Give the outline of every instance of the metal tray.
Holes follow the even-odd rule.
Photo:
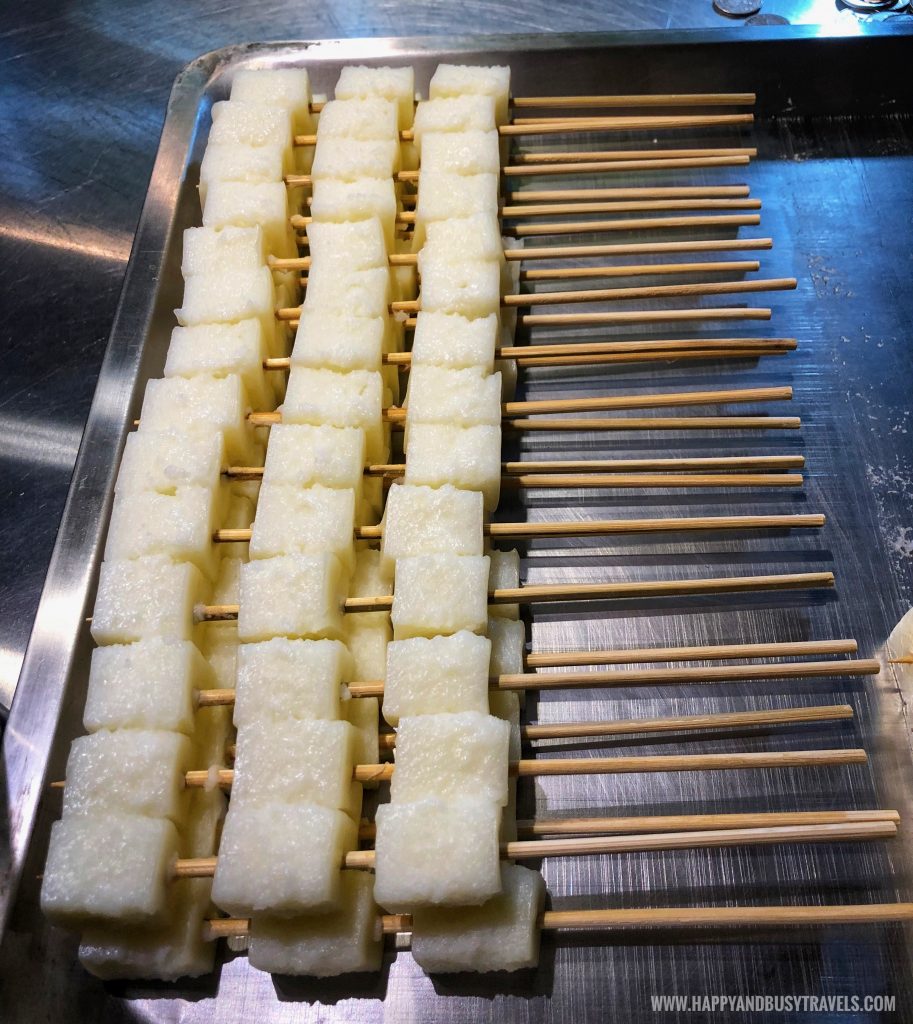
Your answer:
[[[799,337],[799,351],[747,367],[721,363],[577,372],[530,371],[522,380],[529,398],[617,390],[792,383],[801,433],[528,436],[522,449],[571,458],[583,453],[805,452],[809,482],[801,493],[614,492],[531,497],[525,504],[530,517],[810,510],[829,514],[823,533],[534,544],[524,554],[526,579],[643,578],[835,568],[836,592],[605,605],[579,614],[541,607],[532,618],[535,647],[635,645],[856,636],[863,656],[875,653],[913,598],[913,428],[911,320],[909,183],[913,169],[909,90],[910,32],[887,26],[828,39],[813,28],[701,33],[359,41],[244,45],[207,54],[189,65],[176,81],[121,299],[4,744],[6,818],[0,896],[7,925],[0,957],[0,1016],[4,1020],[112,1021],[321,1020],[653,1020],[650,995],[891,995],[899,1019],[913,1020],[909,935],[899,926],[752,932],[629,932],[610,935],[545,937],[539,971],[514,977],[427,979],[404,951],[387,958],[382,976],[360,981],[286,983],[250,970],[244,957],[227,957],[214,976],[189,984],[104,986],[78,968],[74,937],[46,927],[37,908],[37,881],[58,802],[44,784],[61,773],[70,739],[78,733],[91,643],[84,621],[90,611],[118,456],[148,378],[159,374],[180,293],[180,232],[197,218],[195,183],[212,101],[223,97],[236,67],[307,63],[317,90],[329,90],[342,63],[412,62],[423,87],[437,62],[452,57],[511,63],[516,93],[757,91],[756,159],[748,169],[691,174],[681,182],[747,181],[765,202],[761,233],[775,237],[775,249],[762,257],[762,275],[799,277],[799,292],[772,297],[774,333]],[[854,723],[613,745],[627,753],[866,745],[870,766],[797,771],[547,779],[525,793],[522,810],[632,812],[894,806],[909,820],[911,769],[906,697],[881,676],[876,678],[544,694],[527,712],[544,720],[590,715],[627,717],[845,700],[857,710]],[[910,897],[906,824],[893,844],[662,853],[543,863],[553,907],[888,900]],[[778,1010],[755,1019],[793,1019]],[[603,749],[579,744],[580,757]]]

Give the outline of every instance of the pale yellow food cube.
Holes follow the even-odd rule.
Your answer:
[[[389,615],[385,612],[350,615],[346,615],[344,640],[353,658],[353,666],[352,678],[362,681],[379,680],[383,678],[387,645],[392,639],[392,630]],[[379,624],[369,624],[360,620],[372,617],[375,613],[385,620]]]
[[[487,375],[482,367],[473,367],[455,370],[441,367],[424,365],[412,368],[406,399],[408,423],[444,423],[466,427],[483,425],[500,426],[502,414],[501,403],[501,381],[499,373]]]
[[[383,370],[382,360],[388,335],[386,320],[380,317],[363,317],[344,312],[338,313],[315,310],[306,306],[302,313],[292,354],[292,365],[328,369],[338,372],[349,372],[355,370],[366,370],[379,373]]]
[[[539,872],[506,863],[501,866],[502,891],[482,906],[447,909],[424,907],[417,910],[413,919],[412,949],[413,957],[422,969],[430,973],[513,971],[536,967],[539,959],[539,920],[545,900],[545,884]]]
[[[376,812],[376,836],[375,899],[390,913],[406,912],[428,904],[453,906],[481,904],[501,890],[498,835],[500,808],[490,802],[465,797],[453,801],[431,797],[414,803],[392,803],[381,805]]]
[[[213,143],[207,146],[200,168],[199,189],[201,208],[205,207],[209,187],[215,181],[227,181],[248,183],[281,182],[289,166],[287,152],[278,146],[266,146],[258,147],[233,143]]]
[[[278,107],[265,107],[259,103],[252,103],[234,98],[230,101],[223,101],[212,104],[212,123],[208,140],[209,145],[229,144],[278,149],[286,155],[286,169],[291,170],[292,138],[292,121],[289,111]]]
[[[492,173],[467,175],[442,171],[437,173],[423,172],[415,212],[415,232],[412,245],[413,251],[423,251],[429,242],[428,229],[434,223],[446,223],[455,219],[462,221],[477,215],[486,222],[486,236],[491,235],[487,225],[497,221],[499,209],[499,177]],[[479,244],[474,244],[467,252],[446,246],[449,240],[438,232],[433,248],[451,259],[475,260]],[[499,263],[503,262],[503,249],[500,242],[491,258]]]
[[[238,620],[238,637],[241,642],[255,642],[280,637],[311,639],[341,639],[343,635],[343,610],[346,588],[346,576],[340,561],[330,554],[309,555],[296,554],[252,561],[241,566],[240,587],[240,610]]]
[[[454,261],[449,254],[431,254],[423,250],[419,257],[419,273],[421,277],[420,303],[422,311],[458,314],[470,319],[499,315],[501,306],[500,272],[497,264],[465,260]]]
[[[185,280],[200,273],[209,273],[219,269],[241,272],[255,271],[267,265],[268,251],[265,237],[259,226],[247,227],[229,227],[218,230],[206,227],[192,227],[184,231],[181,271]]]
[[[311,912],[326,912],[335,909],[341,897],[341,871],[344,853],[356,848],[356,825],[344,812],[306,803],[286,803],[266,800],[261,803],[230,804],[222,834],[212,893],[213,901],[232,916],[249,917],[256,914],[287,916]]]
[[[493,313],[485,317],[469,319],[459,314],[420,311],[418,315],[413,339],[412,356],[412,367],[427,365],[456,369],[482,366],[489,375],[493,369],[495,351],[499,336],[499,327],[497,315]]]
[[[464,94],[431,99],[418,103],[415,113],[413,128],[416,141],[420,148],[423,135],[427,133],[441,132],[492,131],[496,129],[495,110],[495,100],[493,96]]]
[[[525,627],[524,622],[502,618],[493,617],[489,619],[486,631],[492,643],[492,653],[490,671],[491,676],[523,674],[525,670]]]
[[[499,136],[496,131],[467,131],[459,133],[428,133],[423,137],[421,149],[421,161],[422,183],[433,174],[446,173],[465,175],[500,174],[501,158]]]
[[[463,427],[441,423],[412,423],[410,427],[404,480],[406,484],[422,484],[437,488],[449,482],[462,489],[482,492],[486,512],[491,512],[498,506],[502,474],[501,451],[501,427],[489,425]]]
[[[214,323],[188,327],[177,327],[173,329],[163,376],[189,378],[202,375],[218,378],[228,375],[236,375],[242,378],[248,396],[257,409],[269,409],[275,401],[275,391],[264,370],[264,360],[270,355],[262,322],[258,319],[247,319],[232,323]]]
[[[474,210],[463,217],[430,221],[426,226],[426,246],[455,254],[459,254],[461,258],[497,262],[504,270],[506,262],[504,253],[505,241],[501,235],[496,199],[493,210],[489,199],[486,203],[485,212]],[[476,178],[463,178],[464,182],[474,182]],[[519,262],[516,269],[519,273]]]
[[[429,86],[429,95],[432,99],[457,96],[478,95],[491,96],[495,102],[496,124],[501,125],[507,123],[510,85],[510,68],[506,66],[468,66],[448,64],[438,64]]]
[[[280,423],[271,428],[264,469],[262,487],[266,488],[281,485],[308,488],[318,484],[328,488],[352,489],[359,500],[363,491],[366,444],[364,431],[358,428],[288,423]]]
[[[264,485],[261,490],[250,543],[250,559],[270,559],[278,556],[298,553],[311,554],[330,553],[340,560],[348,575],[354,568],[355,491],[314,485],[305,489],[283,484]]]
[[[389,178],[363,178],[353,181],[344,181],[331,178],[322,178],[313,183],[310,214],[314,222],[343,224],[360,222],[376,218],[380,221],[383,229],[387,253],[394,251],[397,213],[397,195],[393,180]]]
[[[363,270],[389,267],[384,228],[378,216],[353,221],[339,222],[312,220],[306,227],[310,258],[313,266],[327,264],[342,266],[349,270]]]
[[[92,636],[99,645],[124,644],[157,637],[181,640],[192,640],[194,636],[194,608],[208,599],[210,585],[196,567],[188,563],[176,563],[166,556],[151,556],[129,561],[102,562],[91,628]]]
[[[413,67],[387,67],[347,66],[342,69],[336,86],[335,95],[337,99],[364,99],[374,97],[381,97],[395,103],[398,111],[398,128],[403,129],[410,127],[413,123],[415,88]]]
[[[310,175],[314,181],[328,178],[345,181],[356,181],[363,178],[390,179],[400,168],[399,142],[393,139],[362,140],[338,137],[325,137],[319,132]]]
[[[154,491],[171,494],[176,488],[185,486],[212,487],[219,482],[222,470],[227,464],[223,437],[218,433],[186,433],[178,429],[162,430],[145,429],[128,434],[115,486],[115,494]]]
[[[308,69],[297,67],[292,68],[244,69],[236,71],[232,79],[231,100],[246,102],[265,107],[287,110],[291,116],[295,134],[312,134],[315,127],[310,110],[312,98]]]
[[[379,703],[377,698],[369,697],[350,697],[342,702],[342,711],[346,720],[356,731],[354,758],[356,764],[376,764],[380,761],[379,746]],[[374,787],[373,783],[367,783],[368,787]]]
[[[517,693],[501,690],[493,690],[489,697],[491,714],[507,723],[510,730],[508,756],[511,763],[521,760],[520,701]]]
[[[388,315],[391,298],[389,271],[384,267],[358,271],[341,269],[338,265],[322,263],[311,267],[302,310],[323,313],[343,313],[358,317],[385,319]]]
[[[491,562],[491,567],[489,583],[489,590],[514,589],[520,587],[520,561],[519,554],[516,549],[504,551],[493,549],[488,552]],[[492,617],[515,619],[519,618],[519,604],[492,604],[490,611]]]
[[[489,558],[481,556],[434,555],[399,559],[397,563],[393,605],[391,616],[395,639],[453,634],[463,629],[482,633],[487,620]]]
[[[480,492],[459,489],[447,484],[437,488],[397,483],[390,487],[384,512],[381,556],[386,572],[391,574],[399,558],[439,554],[466,555],[481,555],[483,550],[483,500]]]
[[[229,227],[262,227],[269,253],[274,256],[289,257],[297,255],[297,249],[291,227],[288,190],[284,182],[234,182],[221,180],[211,182],[208,187],[202,215],[203,226],[218,229]]]
[[[333,138],[353,139],[361,141],[390,140],[398,142],[398,114],[396,104],[392,101],[377,96],[346,100],[338,99],[326,103],[320,114],[318,148],[322,139]]]
[[[395,641],[388,646],[384,691],[383,714],[389,724],[396,727],[401,718],[468,711],[489,715],[489,669],[492,646],[488,638],[464,630],[453,635]]]

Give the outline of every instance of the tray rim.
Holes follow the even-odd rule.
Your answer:
[[[631,47],[824,42],[835,40],[863,46],[872,39],[913,36],[913,19],[863,25],[851,34],[810,25],[746,28],[740,26],[690,30],[458,36],[383,37],[238,43],[203,53],[185,65],[173,81],[155,159],[47,573],[2,740],[1,771],[6,785],[7,839],[0,847],[0,935],[2,939],[24,866],[69,683],[77,647],[94,590],[118,464],[140,383],[140,364],[158,295],[160,264],[175,231],[178,196],[199,122],[200,105],[213,82],[240,63],[255,64],[258,53],[322,59],[404,60],[432,52],[473,53],[488,49],[508,52]]]

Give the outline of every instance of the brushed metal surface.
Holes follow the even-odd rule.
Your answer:
[[[239,62],[307,59],[321,89],[350,57],[409,59],[424,77],[444,54],[472,48],[512,64],[515,92],[757,88],[761,120],[752,133],[761,157],[746,171],[688,175],[688,183],[747,181],[766,205],[758,234],[773,234],[777,247],[761,257],[763,276],[799,276],[798,292],[771,296],[774,330],[800,338],[799,352],[754,366],[715,364],[568,372],[530,371],[522,382],[529,398],[623,391],[792,383],[797,393],[790,410],[804,417],[801,434],[639,434],[528,436],[522,450],[550,457],[804,451],[810,478],[802,493],[534,493],[523,502],[530,518],[824,510],[830,522],[822,534],[548,542],[524,550],[524,575],[530,582],[614,578],[630,579],[835,568],[837,592],[592,607],[585,615],[540,606],[532,619],[532,644],[539,649],[857,636],[863,656],[875,652],[913,597],[910,436],[913,302],[905,286],[909,256],[910,109],[902,88],[910,37],[890,32],[870,38],[821,39],[813,32],[769,31],[734,50],[725,43],[737,37],[666,36],[455,42],[409,40],[235,49],[191,66],[175,90],[105,365],[4,747],[10,840],[6,887],[21,870],[22,886],[0,952],[0,1017],[5,1020],[222,1021],[257,1016],[265,1020],[652,1020],[650,994],[892,994],[901,1020],[913,1017],[908,935],[895,926],[743,934],[670,932],[546,938],[539,972],[510,978],[427,979],[404,951],[388,957],[382,977],[329,983],[283,981],[250,971],[243,956],[228,957],[216,977],[181,986],[102,986],[76,966],[74,939],[44,925],[36,909],[37,883],[56,800],[40,800],[47,771],[58,772],[79,721],[89,643],[81,622],[89,605],[116,455],[146,379],[160,370],[179,288],[178,232],[194,219],[193,174],[204,140],[193,135],[198,113],[226,91],[225,77]],[[543,721],[786,706],[791,703],[847,702],[856,708],[856,722],[738,735],[622,741],[608,749],[628,753],[786,749],[866,745],[872,765],[800,771],[543,779],[524,791],[521,812],[640,813],[887,806],[909,810],[910,756],[905,708],[887,680],[815,680],[544,694],[526,713]],[[740,902],[880,901],[909,895],[904,831],[893,844],[676,852],[543,863],[554,908]],[[582,756],[607,749],[589,742],[570,749]]]

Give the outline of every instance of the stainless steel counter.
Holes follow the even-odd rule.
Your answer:
[[[430,0],[402,5],[383,0],[335,3],[197,3],[95,0],[47,13],[46,5],[6,5],[0,17],[0,298],[3,360],[0,364],[0,565],[0,715],[11,701],[41,590],[154,157],[172,80],[182,66],[199,53],[241,41],[462,33],[571,32],[629,29],[732,27],[734,22],[717,14],[708,0],[687,0],[673,5],[631,0],[533,0],[519,7],[504,0],[469,0],[456,6]],[[832,0],[767,0],[762,13],[801,23],[825,23],[855,34],[864,22]]]

